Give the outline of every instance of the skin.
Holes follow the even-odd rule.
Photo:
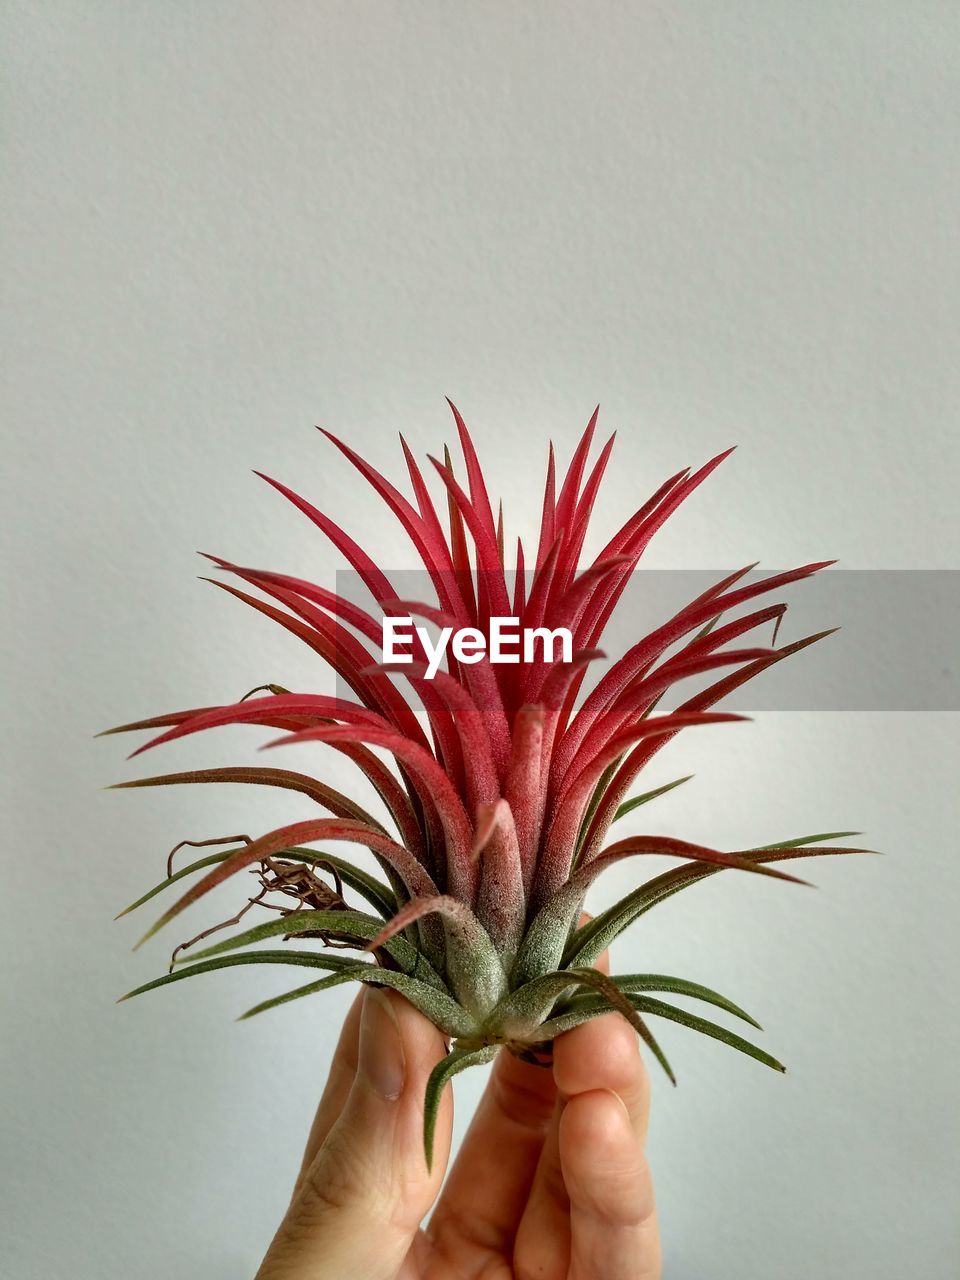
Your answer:
[[[422,1149],[422,1099],[427,1076],[447,1048],[439,1032],[397,993],[366,987],[347,1016],[311,1132],[292,1201],[256,1277],[262,1280],[661,1280],[660,1249],[651,1178],[643,1152],[649,1109],[649,1088],[635,1033],[618,1014],[601,1017],[557,1038],[552,1070],[527,1065],[503,1051],[496,1057],[487,1087],[445,1185],[452,1121],[452,1090],[446,1089],[437,1123],[433,1172],[427,1173]],[[421,1226],[433,1206],[428,1227]]]

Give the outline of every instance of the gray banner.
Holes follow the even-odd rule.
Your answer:
[[[729,711],[960,711],[958,644],[960,633],[960,570],[848,570],[829,568],[809,578],[760,596],[723,614],[720,625],[770,604],[785,602],[788,606],[776,639],[780,647],[815,632],[838,626],[839,632],[765,670],[720,704]],[[616,658],[725,576],[724,570],[650,571],[633,572],[599,644],[607,656],[592,664],[584,687],[588,690]],[[425,570],[384,570],[399,598],[436,605],[436,593]],[[356,572],[339,571],[335,588],[344,599],[371,613],[379,622],[380,612]],[[723,671],[683,680],[660,706],[673,705],[721,677]],[[728,648],[772,646],[773,623],[768,623],[729,644]],[[757,569],[738,581],[737,588],[761,581],[778,571]],[[435,638],[440,628],[419,616],[414,620]],[[340,679],[339,695],[354,698],[347,685]],[[376,662],[381,652],[364,639]],[[514,574],[506,575],[512,600]],[[559,616],[547,625],[561,625]]]

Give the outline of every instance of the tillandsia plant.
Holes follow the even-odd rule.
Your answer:
[[[189,876],[200,876],[144,936],[148,937],[213,888],[246,870],[257,878],[236,916],[176,948],[169,973],[128,994],[134,995],[193,975],[240,964],[299,965],[326,975],[263,1002],[245,1017],[352,980],[397,989],[447,1036],[451,1047],[428,1081],[424,1143],[429,1164],[439,1096],[453,1075],[504,1050],[546,1064],[556,1035],[613,1009],[627,1018],[672,1081],[675,1077],[647,1021],[662,1017],[715,1038],[779,1071],[782,1064],[740,1035],[659,997],[688,997],[758,1026],[736,1003],[697,983],[655,973],[608,976],[594,965],[609,944],[653,906],[724,868],[795,881],[772,864],[789,859],[860,851],[827,843],[855,832],[832,832],[731,852],[662,836],[636,835],[610,841],[612,826],[686,778],[631,796],[635,782],[655,753],[682,729],[744,718],[710,709],[749,679],[829,633],[823,632],[775,647],[785,605],[751,603],[824,568],[826,561],[747,581],[752,565],[724,577],[605,667],[589,690],[583,684],[605,627],[654,533],[728,455],[670,477],[618,530],[592,563],[579,568],[587,528],[614,442],[611,436],[588,468],[597,417],[594,413],[559,481],[551,445],[535,557],[516,542],[516,569],[505,570],[503,511],[495,514],[473,441],[452,404],[466,479],[459,481],[450,458],[431,460],[447,498],[439,507],[402,436],[413,501],[342,442],[329,437],[396,515],[428,573],[436,602],[403,600],[388,577],[343,529],[283,484],[263,477],[334,543],[377,604],[372,613],[319,584],[210,557],[232,579],[212,582],[296,635],[337,672],[344,698],[263,685],[234,703],[173,712],[107,731],[160,730],[139,752],[215,726],[250,724],[282,732],[270,745],[315,742],[341,752],[370,782],[384,805],[380,818],[313,776],[278,767],[227,767],[169,774],[118,784],[124,787],[246,782],[307,795],[325,814],[262,834],[181,843],[219,847],[176,871],[171,853],[165,879],[130,907],[129,912]],[[627,858],[650,855],[678,858],[680,865],[644,882],[592,920],[581,917],[586,893],[601,872]],[[439,671],[424,628],[410,627],[405,661],[384,646],[385,620],[421,618],[472,643],[453,647]],[[542,647],[498,664],[485,644],[507,618]],[[183,951],[258,907],[270,917],[185,958]],[[666,712],[656,710],[672,686],[699,675],[710,682]],[[365,846],[383,873],[374,876],[328,846]],[[566,635],[568,652],[547,653],[546,632]],[[774,632],[769,646],[743,643],[769,626]]]

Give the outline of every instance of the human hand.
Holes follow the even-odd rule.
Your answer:
[[[524,1063],[504,1051],[495,1059],[490,1079],[427,1229],[420,1225],[439,1194],[449,1153],[452,1118],[451,1090],[446,1090],[437,1119],[433,1172],[426,1169],[422,1141],[423,1094],[428,1074],[447,1049],[439,1032],[397,993],[369,987],[358,996],[346,1020],[312,1129],[291,1205],[262,1264],[256,1280],[659,1280],[660,1250],[650,1174],[643,1154],[649,1103],[648,1082],[633,1029],[616,1013],[585,1023],[555,1040],[552,1070]]]

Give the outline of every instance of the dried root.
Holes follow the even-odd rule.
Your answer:
[[[303,863],[274,856],[262,860],[251,872],[259,879],[260,888],[235,915],[208,928],[189,940],[179,944],[171,954],[169,968],[173,969],[180,954],[215,933],[238,924],[251,908],[259,906],[287,915],[294,915],[304,910],[335,911],[349,911],[353,909],[344,897],[342,880],[335,864],[320,860],[315,865],[326,870],[333,880],[333,886],[329,885],[310,867]],[[173,856],[183,847],[197,848],[241,842],[249,845],[252,841],[248,835],[239,834],[199,841],[183,840],[172,849],[167,859],[167,875],[173,875]],[[325,946],[349,949],[356,946],[355,939],[321,930],[310,930],[297,933],[298,937],[319,938]],[[294,901],[295,905],[267,900],[272,893]],[[375,954],[382,964],[387,962],[386,954],[379,949]]]

